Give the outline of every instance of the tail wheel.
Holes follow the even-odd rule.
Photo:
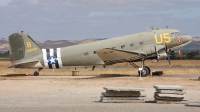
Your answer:
[[[141,71],[141,77],[145,77],[150,74],[150,68],[146,66],[142,68],[144,69]],[[138,71],[138,75],[140,76],[140,71]]]
[[[39,70],[34,72],[34,76],[39,76],[39,72],[44,68],[39,68],[37,69]]]
[[[34,74],[34,76],[39,76],[39,72],[37,71],[35,71]]]

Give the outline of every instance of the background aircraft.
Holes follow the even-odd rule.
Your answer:
[[[65,66],[93,66],[93,70],[96,65],[109,65],[117,63],[128,62],[134,67],[139,69],[141,72],[141,76],[145,77],[151,73],[150,68],[144,65],[144,60],[150,59],[154,62],[158,62],[159,59],[166,57],[168,57],[169,65],[171,66],[170,58],[169,57],[169,53],[173,53],[177,51],[182,47],[190,43],[192,39],[192,37],[188,35],[184,35],[180,33],[180,31],[172,29],[155,29],[151,28],[153,29],[150,31],[135,34],[113,38],[108,39],[84,44],[71,46],[67,47],[50,49],[44,49],[40,48],[34,40],[28,35],[22,32],[13,34],[9,36],[10,54],[10,59],[13,65],[10,67],[21,68],[38,68],[38,71],[35,71],[33,75],[38,76],[40,71],[44,68],[54,69],[53,68],[59,69]],[[142,68],[133,63],[138,62],[136,61],[141,61]]]

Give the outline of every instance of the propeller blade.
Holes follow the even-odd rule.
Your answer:
[[[171,67],[171,63],[170,59],[169,54],[167,54],[168,62],[170,67]]]
[[[157,50],[157,46],[155,44],[154,49],[155,47],[155,52],[157,56],[157,59],[159,59],[158,51]]]
[[[163,42],[166,54],[168,51],[168,47],[166,42],[164,38],[163,37],[164,42]]]
[[[165,50],[168,60],[169,65],[171,68],[171,63],[170,58],[168,52],[168,47],[166,42],[164,38],[163,37],[164,42],[163,42]]]

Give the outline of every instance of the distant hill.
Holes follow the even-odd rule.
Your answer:
[[[81,44],[92,42],[98,41],[101,40],[105,40],[103,39],[87,39],[83,40],[59,40],[51,41],[53,40],[48,40],[44,42],[36,41],[40,47],[45,48],[56,48],[60,47],[71,46]],[[192,42],[183,48],[182,49],[183,52],[188,52],[193,51],[200,50],[200,37],[193,37],[193,38]],[[9,49],[9,44],[8,39],[2,38],[0,38],[0,51],[8,51]]]
[[[183,48],[181,50],[185,52],[188,52],[200,50],[200,37],[193,37],[193,39],[191,43],[187,45]]]
[[[193,40],[196,41],[200,42],[200,37],[193,37]]]
[[[9,43],[8,39],[2,38],[0,38],[0,51],[7,51],[9,48],[9,44],[7,43]]]
[[[46,41],[42,43],[38,43],[39,46],[43,48],[53,48],[62,47],[76,45],[76,43],[68,41],[69,40],[61,40],[53,41],[50,40]]]

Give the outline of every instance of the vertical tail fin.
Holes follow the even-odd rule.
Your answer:
[[[20,61],[22,64],[22,59],[24,60],[29,59],[30,61],[33,60],[39,60],[38,57],[39,54],[42,54],[42,50],[41,49],[37,44],[29,35],[25,34],[23,32],[19,33],[15,33],[9,36],[10,53],[10,60],[14,62],[15,61],[21,60]]]

